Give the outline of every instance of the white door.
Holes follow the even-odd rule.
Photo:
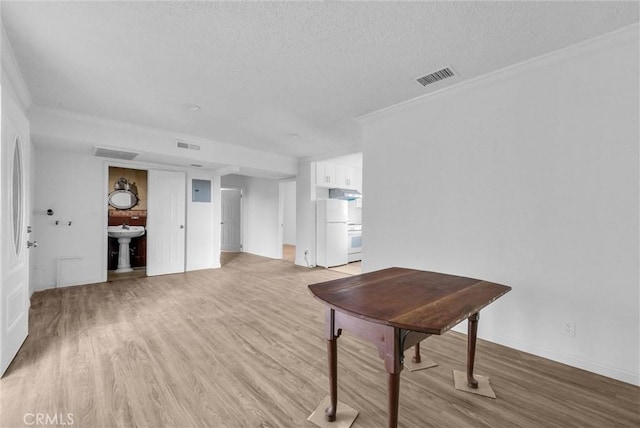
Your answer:
[[[29,289],[29,258],[27,226],[29,203],[29,156],[28,123],[22,113],[3,94],[2,101],[2,146],[0,152],[0,244],[0,376],[4,373],[15,356],[28,334]]]
[[[242,251],[241,218],[241,209],[242,191],[239,189],[221,189],[221,208],[222,212],[221,217],[221,251],[238,252]]]
[[[148,175],[148,196],[147,207],[148,211],[147,224],[147,272],[149,276],[185,272],[185,231],[186,179],[184,173],[176,172],[149,170]]]

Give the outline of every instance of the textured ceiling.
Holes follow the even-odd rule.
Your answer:
[[[295,157],[318,156],[346,153],[361,148],[360,132],[356,117],[620,28],[638,21],[638,2],[349,2],[100,2],[2,2],[2,20],[35,105],[170,130]],[[423,88],[414,79],[448,65],[460,76]],[[183,107],[188,103],[198,104],[202,109],[194,113]]]

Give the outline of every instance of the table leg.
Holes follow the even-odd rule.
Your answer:
[[[337,338],[327,340],[328,361],[329,371],[330,401],[330,406],[325,411],[325,417],[327,421],[332,422],[336,420],[337,400]]]
[[[413,363],[419,363],[421,362],[420,347],[420,342],[419,342],[415,344],[414,349],[414,355],[412,358]]]
[[[403,368],[401,362],[403,350],[401,343],[401,333],[400,329],[394,328],[389,328],[385,327],[381,343],[382,347],[378,349],[384,357],[387,374],[388,415],[388,428],[397,428],[399,407],[400,374]]]
[[[478,382],[473,376],[475,356],[475,352],[477,337],[477,330],[479,317],[479,313],[475,313],[468,318],[468,329],[467,364],[467,382],[469,387],[474,388],[478,388]]]
[[[400,373],[387,373],[388,401],[388,428],[397,428],[398,417],[399,401],[400,377]]]

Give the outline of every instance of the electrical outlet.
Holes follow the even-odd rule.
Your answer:
[[[564,334],[570,337],[575,337],[576,331],[576,325],[574,321],[565,321],[563,325],[563,330]]]

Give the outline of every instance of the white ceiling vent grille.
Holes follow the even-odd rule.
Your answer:
[[[97,147],[95,149],[94,155],[100,157],[112,158],[116,159],[127,160],[132,160],[139,154],[134,152],[129,152],[121,150],[112,149]]]
[[[200,146],[195,144],[188,143],[181,141],[177,141],[176,143],[178,148],[192,150],[200,150]]]
[[[451,68],[447,67],[416,79],[418,82],[424,86],[426,86],[445,79],[455,76],[455,74]]]

